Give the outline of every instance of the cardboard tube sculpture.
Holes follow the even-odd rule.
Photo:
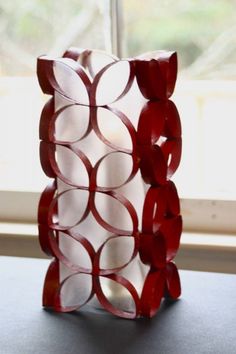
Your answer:
[[[173,260],[178,250],[182,228],[179,200],[176,188],[171,179],[179,165],[181,154],[181,125],[179,115],[175,105],[170,99],[174,89],[177,75],[177,57],[175,52],[159,51],[145,54],[132,59],[120,59],[100,51],[71,48],[60,58],[39,57],[37,69],[38,77],[42,92],[52,96],[43,108],[40,123],[40,157],[43,170],[52,181],[41,195],[38,212],[39,238],[42,250],[53,258],[46,275],[43,293],[43,306],[62,312],[72,311],[80,308],[88,302],[96,306],[100,305],[109,312],[124,318],[151,317],[156,313],[163,297],[178,299],[181,289],[178,271]]]

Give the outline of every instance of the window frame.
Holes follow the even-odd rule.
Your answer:
[[[11,225],[16,224],[28,224],[36,226],[37,222],[37,210],[39,198],[41,193],[36,192],[6,191],[0,191],[0,229],[3,223],[9,223],[9,232],[0,230],[0,253],[3,255],[10,255],[36,257],[46,257],[39,249],[36,233],[23,233],[11,232]],[[236,234],[236,201],[205,199],[181,199],[181,206],[184,223],[183,232],[214,234],[228,234],[232,235]],[[199,245],[183,242],[179,255],[177,258],[177,263],[186,269],[194,269],[216,271],[236,272],[233,269],[233,254],[235,258],[236,247],[226,247],[217,245],[213,236],[212,241],[212,245]],[[108,11],[110,15],[110,37],[112,44],[111,48],[115,54],[122,56],[122,38],[121,34],[122,24],[122,1],[116,0],[107,0],[108,7]],[[199,259],[203,262],[199,269]],[[220,255],[217,260],[217,254]]]

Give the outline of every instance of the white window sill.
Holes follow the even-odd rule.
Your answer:
[[[176,258],[176,262],[179,268],[184,269],[228,273],[236,273],[236,237],[232,235],[196,233],[183,232],[181,239],[181,245]],[[37,236],[37,224],[7,223],[0,223],[0,255],[15,256],[42,258],[47,258],[47,256],[41,251]]]

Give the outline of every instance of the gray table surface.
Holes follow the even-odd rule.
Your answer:
[[[164,302],[155,318],[151,319],[126,320],[114,317],[102,310],[98,310],[88,307],[81,311],[68,314],[60,314],[46,311],[41,308],[41,295],[43,280],[48,264],[48,260],[43,260],[8,257],[0,257],[0,354],[72,354],[76,353],[87,354],[117,354],[149,353],[172,354],[204,354],[236,354],[236,275],[181,271],[182,286],[183,290],[181,299],[173,303]]]

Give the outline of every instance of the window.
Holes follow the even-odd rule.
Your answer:
[[[132,56],[157,49],[166,49],[177,50],[179,59],[179,73],[174,98],[182,119],[184,144],[182,162],[175,179],[181,198],[186,230],[198,232],[208,232],[233,235],[236,231],[236,224],[232,215],[236,215],[236,190],[235,186],[236,168],[233,157],[236,150],[235,127],[236,99],[236,34],[234,0],[199,1],[149,0],[137,4],[135,0],[122,1],[108,0],[100,1],[62,0],[59,5],[50,1],[28,1],[18,0],[13,3],[0,0],[1,34],[2,41],[0,59],[0,103],[3,126],[0,131],[1,146],[0,155],[0,198],[6,201],[0,208],[0,219],[5,222],[35,223],[38,196],[48,181],[41,170],[38,155],[38,122],[43,103],[47,98],[42,96],[35,75],[35,67],[36,57],[45,53],[58,56],[70,46],[75,46],[110,50],[113,39],[113,49],[126,56]],[[228,244],[231,250],[236,248],[235,236],[229,236]],[[221,241],[213,237],[207,242],[219,245]],[[21,213],[22,197],[26,203]],[[185,239],[187,245],[192,244],[187,235]],[[194,237],[195,246],[201,238]],[[111,24],[113,31],[109,31]]]
[[[79,0],[61,1],[59,7],[56,2],[35,0],[31,1],[17,0],[13,2],[7,2],[0,0],[0,7],[1,35],[2,41],[0,59],[0,102],[2,121],[3,126],[0,133],[1,144],[0,161],[1,172],[0,177],[0,190],[21,191],[41,191],[46,184],[47,180],[41,170],[38,157],[38,127],[40,114],[44,101],[48,98],[42,96],[36,77],[36,58],[40,55],[45,54],[59,56],[70,46],[74,45],[104,48],[103,30],[97,30],[103,26],[102,6],[97,6],[95,1],[88,1],[84,2]]]
[[[129,56],[158,48],[177,49],[179,61],[179,75],[174,98],[182,118],[184,146],[181,168],[177,172],[176,179],[182,198],[236,199],[236,191],[234,182],[236,177],[236,165],[232,163],[233,153],[236,149],[236,142],[234,137],[236,106],[236,67],[235,63],[236,53],[235,34],[236,36],[234,1],[184,1],[163,0],[157,1],[148,0],[135,7],[135,1],[124,2],[124,13],[126,17],[126,37]]]

